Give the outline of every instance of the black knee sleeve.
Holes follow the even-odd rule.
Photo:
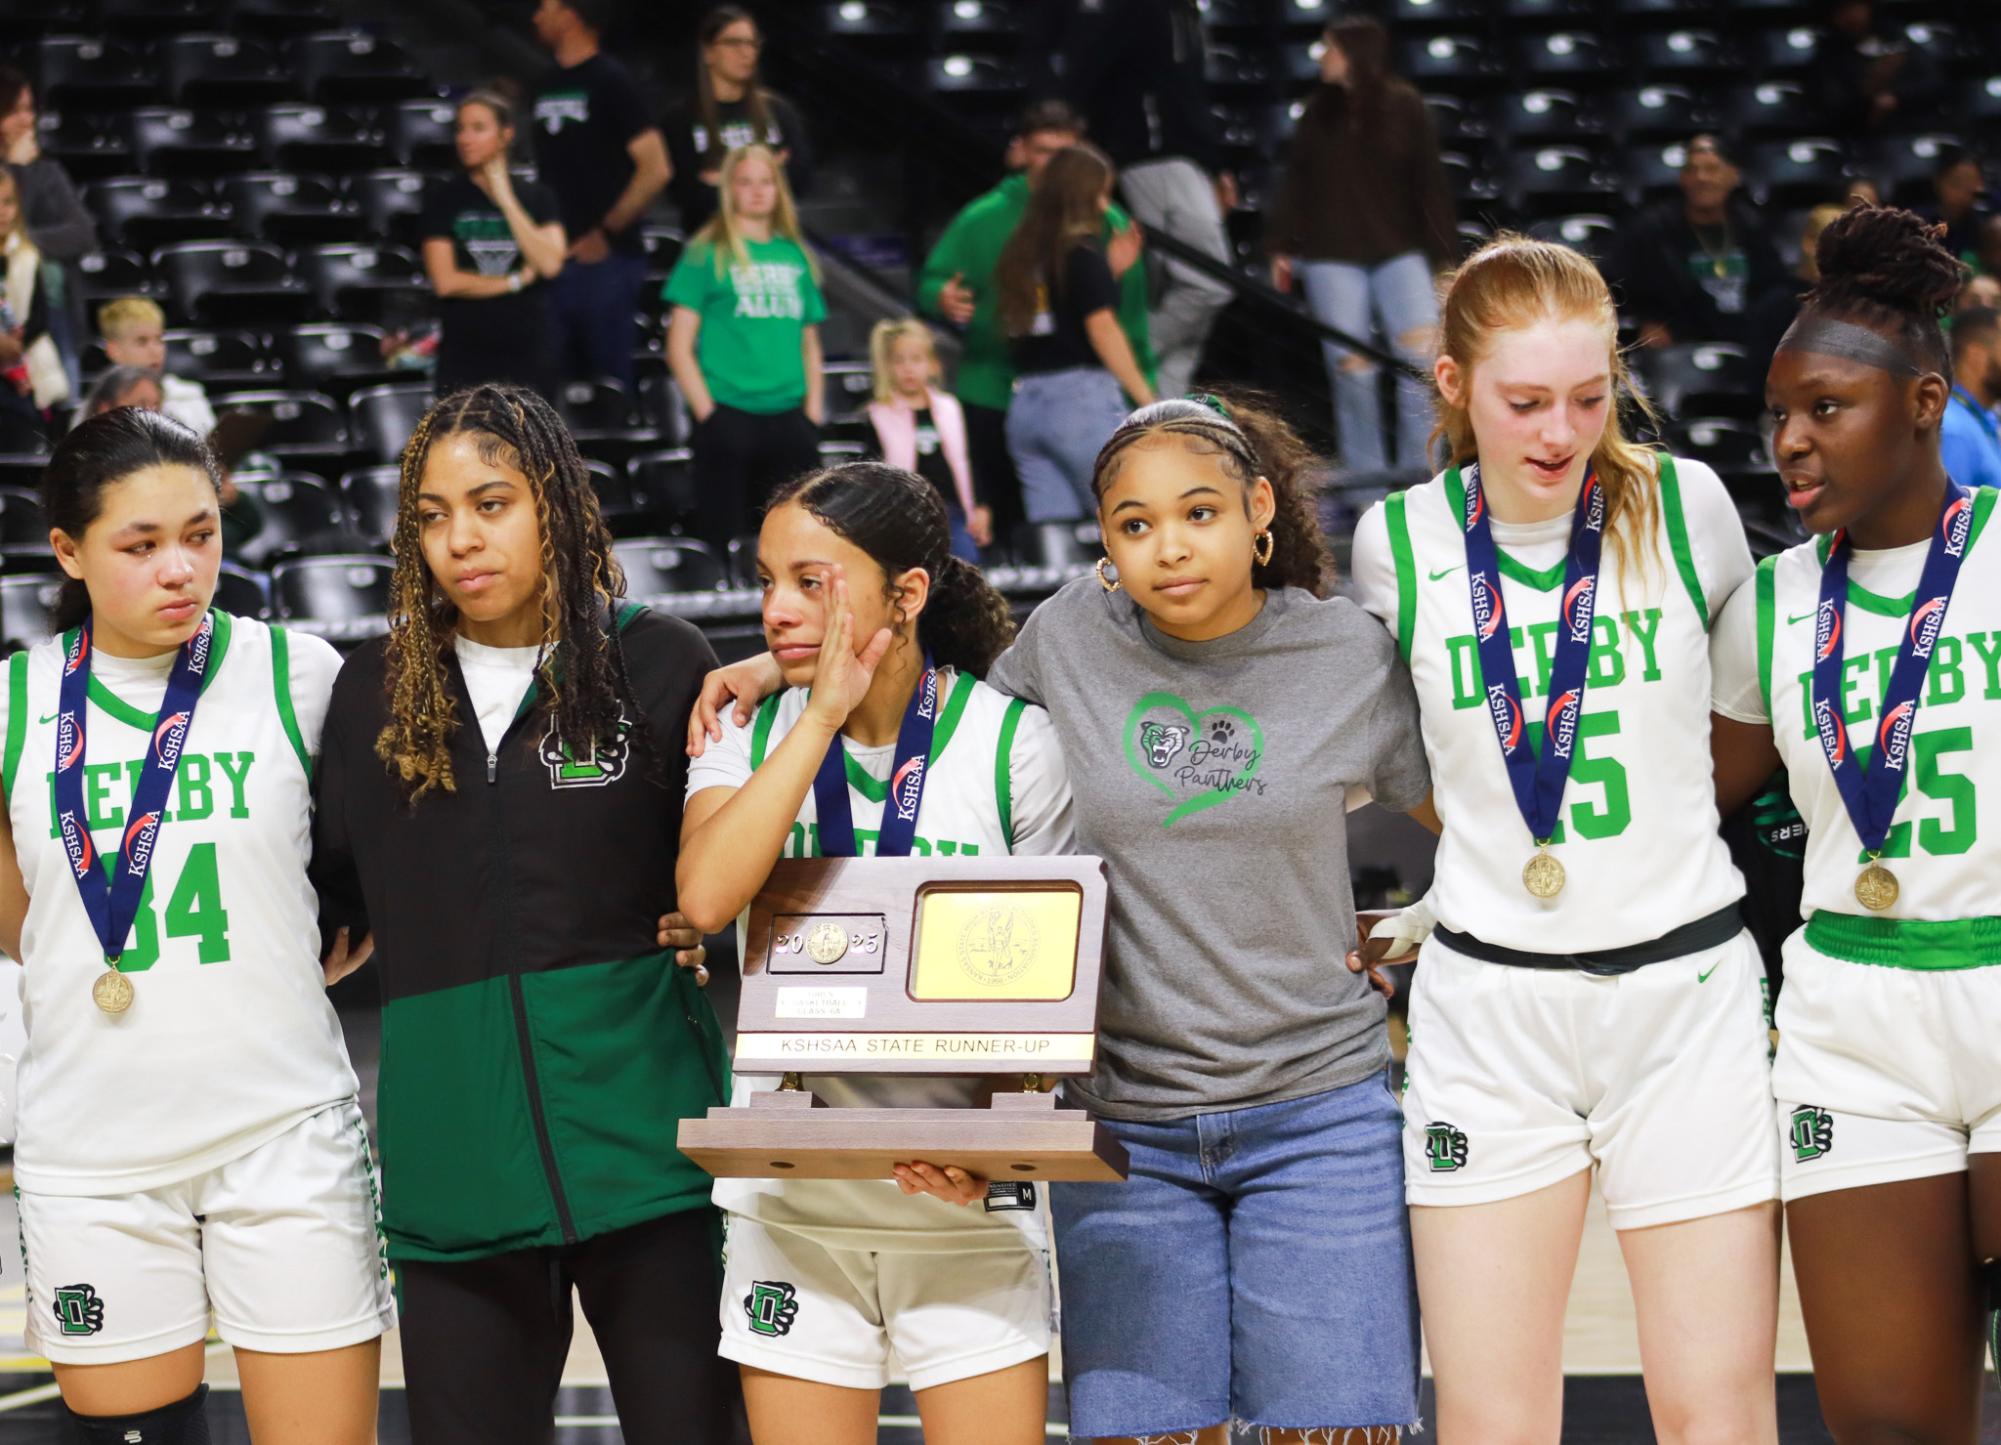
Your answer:
[[[79,1445],[211,1445],[205,1410],[208,1387],[203,1383],[187,1398],[147,1413],[122,1416],[85,1416],[67,1410],[73,1440]]]

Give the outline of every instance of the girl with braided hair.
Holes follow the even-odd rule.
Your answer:
[[[1096,1071],[1064,1088],[1123,1142],[1133,1166],[1125,1184],[1054,1183],[1051,1203],[1063,1288],[1065,1374],[1073,1435],[1106,1441],[1165,1437],[1221,1445],[1233,1420],[1259,1425],[1272,1445],[1328,1438],[1389,1442],[1418,1418],[1418,1331],[1396,1100],[1389,1091],[1384,999],[1339,963],[1356,930],[1342,818],[1352,796],[1370,795],[1391,809],[1420,809],[1429,789],[1409,677],[1384,631],[1350,601],[1329,597],[1333,573],[1310,499],[1315,458],[1283,422],[1252,397],[1155,402],[1125,417],[1095,458],[1091,488],[1108,555],[1098,575],[1069,584],[1037,609],[987,676],[993,689],[1047,708],[1075,787],[1078,849],[1106,858],[1111,888]],[[713,678],[689,728],[698,749],[715,705],[767,683],[762,660]]]
[[[1007,602],[950,549],[951,531],[942,496],[925,478],[881,463],[857,462],[794,479],[775,494],[758,539],[764,630],[784,686],[690,765],[677,893],[686,916],[711,930],[735,920],[783,856],[1045,854],[1071,851],[1071,792],[1047,714],[978,680],[1014,635]],[[729,1220],[722,1354],[740,1364],[753,1435],[760,1445],[862,1445],[875,1439],[878,1399],[894,1360],[908,1373],[928,1440],[947,1445],[1030,1445],[1043,1439],[1051,1306],[1044,1226],[1031,1188],[988,1184],[962,1169],[913,1160],[882,1181],[719,1179],[714,1196]],[[965,1106],[992,1083],[975,1078],[891,1078],[809,1075],[810,1088],[831,1106]],[[738,1079],[737,1100],[776,1081]]]
[[[388,1177],[384,1225],[405,1311],[404,1358],[414,1441],[546,1442],[570,1334],[573,1285],[596,1329],[627,1439],[708,1442],[729,1439],[736,1382],[715,1359],[719,1229],[706,1174],[674,1149],[678,1122],[727,1097],[719,1031],[694,972],[701,936],[670,915],[665,942],[653,938],[675,865],[685,764],[672,747],[713,653],[693,626],[628,603],[584,463],[552,407],[526,388],[486,384],[444,397],[422,419],[403,454],[388,635],[351,655],[336,681],[318,781],[314,874],[329,921],[374,929],[385,1008],[379,1125]]]
[[[1770,364],[1765,393],[1785,495],[1814,539],[1764,561],[1728,605],[1714,638],[1714,770],[1725,811],[1745,801],[1781,763],[1806,828],[1804,926],[1786,941],[1773,1077],[1787,1226],[1822,1411],[1837,1440],[1974,1441],[1980,1433],[1982,1318],[1993,1350],[2001,1270],[2001,930],[1994,916],[2001,850],[2001,540],[1993,524],[1994,489],[1961,487],[1941,464],[1940,433],[1952,372],[1939,321],[1961,278],[1936,229],[1903,209],[1849,210],[1821,234],[1817,282]]]

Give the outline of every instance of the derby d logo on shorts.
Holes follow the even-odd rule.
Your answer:
[[[621,710],[615,741],[602,745],[594,742],[579,756],[561,737],[554,717],[538,749],[538,756],[548,770],[552,790],[605,786],[621,778],[625,773],[630,753],[631,719]]]
[[[1790,1142],[1798,1163],[1806,1163],[1826,1156],[1832,1150],[1833,1117],[1830,1111],[1812,1105],[1803,1105],[1792,1112],[1790,1124]]]
[[[795,1286],[788,1282],[776,1281],[772,1282],[756,1281],[743,1303],[751,1331],[755,1334],[774,1338],[788,1334],[799,1311]]]
[[[98,1334],[103,1329],[105,1306],[90,1284],[77,1284],[57,1288],[54,1292],[53,1314],[61,1334],[65,1336],[88,1336]]]
[[[1468,1143],[1466,1134],[1446,1122],[1433,1122],[1426,1126],[1426,1151],[1431,1172],[1452,1172],[1466,1167],[1468,1158]]]

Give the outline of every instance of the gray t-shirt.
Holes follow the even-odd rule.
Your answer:
[[[1384,1002],[1343,962],[1356,933],[1346,847],[1346,797],[1358,787],[1394,811],[1417,806],[1430,790],[1413,685],[1386,630],[1347,599],[1318,600],[1303,590],[1270,591],[1257,618],[1230,636],[1195,644],[1163,636],[1124,594],[1106,595],[1093,578],[1070,583],[1036,610],[986,681],[1049,710],[1073,781],[1078,851],[1104,857],[1110,874],[1109,944],[1100,1015],[1099,1064],[1089,1079],[1067,1086],[1086,1108],[1116,1119],[1167,1119],[1308,1095],[1355,1082],[1388,1063]]]

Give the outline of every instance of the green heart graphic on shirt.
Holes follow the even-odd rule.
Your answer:
[[[1139,699],[1125,721],[1123,744],[1127,763],[1136,775],[1171,799],[1179,800],[1163,820],[1163,827],[1238,796],[1262,764],[1265,742],[1259,723],[1250,713],[1234,706],[1220,705],[1197,712],[1189,702],[1174,693],[1152,692]],[[1177,786],[1176,774],[1199,746],[1217,765],[1202,770],[1211,774],[1233,760],[1239,766],[1220,783],[1189,794],[1187,785]]]

